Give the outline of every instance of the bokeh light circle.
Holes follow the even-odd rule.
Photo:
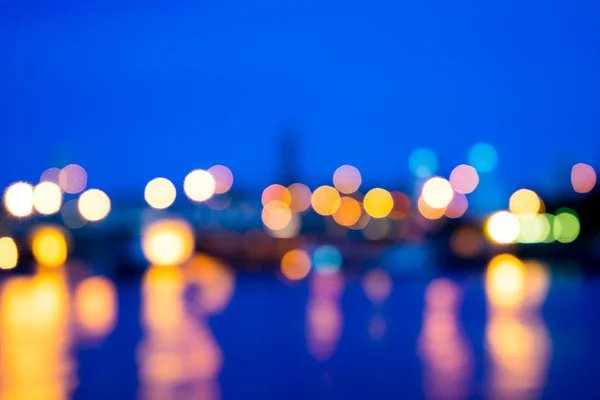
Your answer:
[[[306,185],[299,183],[294,183],[287,188],[290,194],[291,200],[289,204],[292,211],[299,212],[304,212],[310,207],[311,203],[311,199],[312,193],[310,189]]]
[[[152,180],[145,186],[144,197],[149,206],[155,209],[165,209],[172,205],[176,198],[176,189],[173,183],[169,180],[165,178],[159,177]]]
[[[0,237],[0,269],[7,270],[16,267],[19,257],[18,248],[14,240],[10,237]]]
[[[326,275],[336,273],[341,267],[343,259],[342,255],[339,249],[332,245],[322,245],[316,249],[313,254],[313,262],[315,270],[319,273]]]
[[[223,194],[229,191],[233,184],[233,175],[231,171],[228,167],[221,165],[216,165],[208,169],[208,171],[213,177],[215,181],[215,194]]]
[[[465,195],[457,192],[455,192],[451,201],[449,205],[445,209],[444,213],[446,217],[456,219],[454,218],[459,218],[464,215],[468,208],[468,201]]]
[[[309,255],[306,251],[299,249],[289,250],[282,258],[281,263],[281,272],[286,278],[293,281],[302,279],[306,277],[310,271],[311,267],[311,259]]]
[[[283,229],[291,222],[292,218],[292,212],[289,207],[287,203],[278,200],[274,200],[265,205],[262,211],[262,220],[265,226],[270,229],[275,230],[279,230]]]
[[[68,246],[66,233],[61,227],[50,225],[37,227],[32,235],[31,246],[32,254],[39,265],[50,268],[56,268],[63,265],[67,259],[68,251]]]
[[[179,264],[187,260],[192,254],[194,250],[195,244],[194,232],[191,225],[187,221],[179,219],[163,219],[151,223],[143,230],[142,237],[142,249],[146,258],[152,265],[165,266],[170,266]]]
[[[541,203],[538,195],[534,192],[528,189],[520,189],[513,193],[510,198],[509,203],[509,210],[514,214],[518,216],[527,216],[531,217],[535,215],[539,212]]]
[[[475,190],[479,183],[479,176],[476,169],[470,165],[462,164],[454,168],[450,175],[450,182],[456,192],[463,194],[467,194],[471,193]]]
[[[261,198],[261,202],[264,207],[269,203],[273,201],[280,201],[290,205],[292,201],[292,196],[289,190],[285,187],[281,185],[277,184],[273,184],[265,188],[262,194]]]
[[[423,199],[430,207],[439,209],[448,207],[454,195],[454,191],[450,182],[443,178],[439,177],[432,177],[423,185],[422,194]]]
[[[334,188],[330,186],[325,185],[316,189],[313,193],[311,199],[311,203],[315,212],[321,215],[332,215],[337,211],[341,204],[341,198],[339,192]]]
[[[421,178],[426,178],[431,176],[437,172],[438,166],[438,160],[436,154],[432,150],[425,148],[420,148],[412,152],[409,159],[409,167],[411,171],[416,177]]]
[[[572,167],[571,174],[571,181],[574,191],[578,193],[587,193],[591,191],[594,187],[597,180],[597,176],[595,171],[593,167],[587,164],[579,163]]]
[[[496,150],[491,144],[485,143],[476,143],[470,150],[468,156],[469,164],[475,168],[478,173],[486,173],[490,172],[496,168],[498,161],[498,155]]]
[[[4,205],[7,211],[12,215],[20,218],[29,216],[33,211],[33,187],[29,183],[23,182],[16,182],[7,188],[4,194]]]
[[[61,208],[63,196],[61,188],[55,183],[48,181],[43,181],[34,187],[33,192],[33,205],[37,212],[43,215],[51,215],[57,213]]]
[[[417,201],[417,207],[421,215],[425,218],[430,220],[434,220],[439,219],[443,216],[445,212],[445,208],[434,208],[428,205],[423,198],[422,194]]]
[[[341,193],[346,194],[350,194],[356,192],[359,188],[362,182],[362,177],[359,171],[356,167],[349,165],[343,165],[338,168],[334,173],[333,178],[333,183],[336,189]]]
[[[397,191],[390,192],[393,200],[393,206],[392,210],[388,216],[392,220],[401,220],[407,217],[410,211],[411,206],[410,202],[410,198],[404,193]]]
[[[81,194],[78,201],[78,209],[81,216],[88,221],[95,222],[102,220],[107,217],[111,209],[111,202],[109,197],[102,191],[98,189],[90,189]]]
[[[340,207],[338,209],[333,215],[334,220],[339,224],[343,226],[349,227],[357,223],[361,215],[362,211],[361,205],[358,201],[353,198],[349,197],[341,197]]]
[[[76,164],[70,164],[65,167],[61,170],[59,174],[58,181],[59,185],[63,191],[70,194],[74,194],[82,192],[86,188],[87,182],[87,174],[86,170],[82,167]]]
[[[189,173],[184,180],[184,192],[189,199],[196,202],[202,202],[208,200],[214,195],[216,186],[214,178],[208,171],[198,169]]]
[[[369,191],[365,196],[363,201],[364,209],[371,217],[376,218],[383,218],[389,215],[393,208],[394,203],[392,195],[386,190],[381,188],[374,188]]]
[[[520,223],[518,218],[513,214],[507,211],[500,211],[491,215],[486,222],[486,232],[489,238],[499,244],[507,244],[516,240],[520,232]]]

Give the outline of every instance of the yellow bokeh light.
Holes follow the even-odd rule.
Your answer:
[[[311,203],[315,212],[321,215],[332,215],[337,211],[341,204],[341,198],[339,192],[334,188],[330,186],[325,185],[316,189],[313,193],[311,199]]]
[[[379,188],[374,188],[367,193],[364,198],[363,202],[365,211],[373,218],[383,218],[387,216],[392,211],[394,204],[392,196],[387,190]]]
[[[223,194],[229,191],[233,184],[233,175],[231,171],[228,167],[221,165],[216,165],[208,169],[208,171],[213,177],[215,181],[215,194]]]
[[[278,184],[273,184],[264,189],[261,198],[261,202],[264,207],[269,203],[273,201],[278,201],[283,202],[289,205],[291,204],[292,198],[291,194],[289,190],[283,186]]]
[[[29,216],[33,211],[33,188],[29,183],[23,182],[16,182],[7,188],[4,194],[4,204],[7,211],[12,215],[20,218]]]
[[[352,166],[348,165],[343,165],[338,168],[334,173],[333,178],[333,183],[336,189],[340,192],[344,194],[350,194],[356,192],[360,186],[362,182],[362,178],[360,173],[358,169]]]
[[[176,189],[172,182],[168,179],[159,177],[152,180],[146,185],[144,193],[145,200],[152,208],[159,209],[165,209],[172,205],[176,198]]]
[[[112,332],[116,324],[117,304],[117,299],[116,290],[114,284],[107,278],[98,276],[87,278],[77,284],[75,291],[74,300],[74,309],[79,327],[87,334],[94,337],[104,337]]]
[[[486,223],[486,232],[489,238],[495,242],[501,244],[507,244],[513,242],[518,236],[520,232],[520,223],[518,218],[513,214],[507,211],[499,211],[490,216]]]
[[[33,190],[33,205],[37,212],[43,215],[51,215],[57,213],[61,208],[63,196],[61,189],[57,184],[48,181],[44,181],[35,186]]]
[[[15,242],[12,238],[8,237],[0,237],[0,269],[6,270],[14,268],[18,262],[18,249]]]
[[[422,216],[428,219],[433,220],[441,218],[445,213],[445,208],[434,208],[428,205],[423,198],[423,196],[420,196],[417,203],[417,207]]]
[[[520,232],[517,240],[521,243],[538,243],[546,241],[551,232],[551,224],[546,214],[538,214],[531,217],[519,217],[520,225]]]
[[[84,190],[87,184],[87,173],[84,168],[76,164],[70,164],[63,168],[60,172],[58,178],[58,183],[62,190],[67,193],[71,194],[75,194],[80,192]]]
[[[265,226],[270,229],[275,230],[280,230],[285,228],[289,224],[292,219],[292,212],[289,207],[287,203],[277,200],[273,200],[264,206],[262,213],[262,220]]]
[[[50,225],[37,228],[33,233],[31,241],[31,247],[34,258],[40,266],[50,268],[56,268],[63,265],[67,259],[68,251],[68,245],[65,232],[59,227]]]
[[[152,264],[160,266],[170,266],[179,264],[185,261],[191,256],[195,246],[195,241],[193,229],[187,221],[178,219],[166,219],[153,222],[146,227],[142,234],[142,250],[147,260]]]
[[[339,224],[343,226],[349,227],[357,223],[361,215],[362,211],[360,203],[356,200],[352,198],[348,197],[342,197],[340,202],[340,206],[336,212],[333,215],[334,220]]]
[[[109,197],[102,191],[98,189],[90,189],[81,194],[78,201],[78,209],[81,216],[88,221],[93,222],[99,221],[107,217],[111,209],[111,202]]]
[[[306,211],[310,207],[312,194],[310,189],[306,185],[299,183],[294,183],[287,188],[291,196],[290,207],[291,211],[300,212]]]
[[[214,177],[207,171],[198,169],[189,173],[184,180],[184,191],[187,197],[193,201],[198,202],[202,202],[208,200],[215,194],[216,184]]]
[[[432,177],[423,185],[422,194],[423,199],[430,207],[438,209],[445,208],[450,204],[454,195],[454,191],[449,181],[440,177]]]
[[[489,302],[494,308],[513,309],[520,306],[525,298],[526,278],[526,272],[524,263],[514,256],[509,254],[502,254],[493,258],[489,263],[486,274],[486,292]]]
[[[574,191],[578,193],[587,193],[591,191],[594,187],[596,183],[597,179],[596,173],[593,167],[587,164],[579,163],[574,165],[571,171],[571,181]]]
[[[473,192],[476,188],[479,183],[479,176],[476,169],[470,165],[462,164],[453,169],[450,175],[450,182],[456,192],[463,194],[467,194]]]
[[[299,249],[289,250],[282,258],[281,263],[281,272],[288,280],[299,280],[305,278],[310,271],[312,263],[310,255],[306,251]]]
[[[512,213],[519,216],[524,216],[524,217],[536,215],[540,209],[540,199],[536,193],[528,189],[520,189],[513,193],[510,198],[509,204],[509,208]]]

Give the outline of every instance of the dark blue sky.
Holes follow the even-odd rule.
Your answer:
[[[468,147],[482,140],[496,145],[501,159],[494,179],[514,187],[537,181],[552,182],[561,164],[581,161],[596,164],[599,155],[600,107],[600,3],[588,1],[426,1],[412,2],[384,1],[270,1],[122,2],[114,7],[97,0],[85,4],[0,0],[0,186],[19,179],[36,181],[43,169],[75,162],[84,166],[90,174],[89,185],[109,190],[140,186],[159,174],[180,183],[189,170],[221,163],[231,167],[239,184],[263,186],[279,178],[278,135],[285,124],[295,124],[299,135],[299,159],[304,181],[313,184],[328,181],[335,168],[347,162],[361,168],[365,181],[392,184],[409,180],[408,156],[416,147],[430,147],[440,155],[441,173],[448,173],[454,165],[467,161]]]

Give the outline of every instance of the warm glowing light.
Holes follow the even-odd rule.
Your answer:
[[[191,255],[195,246],[194,232],[190,224],[186,220],[172,219],[164,219],[149,224],[144,230],[142,236],[142,249],[145,256],[150,263],[161,266],[168,266],[180,264],[188,259]]]
[[[18,249],[15,242],[12,238],[8,237],[0,237],[0,269],[6,270],[14,268],[18,262]]]
[[[145,187],[144,196],[145,200],[152,208],[159,209],[165,209],[172,205],[176,198],[176,189],[172,182],[168,179],[159,177],[151,180]]]
[[[216,258],[203,254],[196,254],[187,262],[183,266],[184,277],[187,283],[198,290],[193,296],[194,311],[198,312],[204,315],[215,315],[225,310],[229,303],[233,295],[235,288],[235,275],[229,267]]]
[[[416,176],[420,178],[426,178],[432,176],[437,171],[438,165],[438,161],[437,157],[433,151],[425,148],[421,148],[414,151],[411,155],[409,159],[409,167],[412,173]]]
[[[288,280],[299,280],[305,278],[311,270],[311,261],[310,257],[306,251],[299,249],[295,249],[287,252],[283,257],[281,263],[281,272]]]
[[[469,227],[460,227],[453,232],[450,238],[450,249],[459,257],[468,259],[469,258],[473,258],[481,254],[483,250],[484,244],[482,236],[479,231]]]
[[[428,219],[433,220],[438,219],[444,216],[445,210],[444,208],[434,208],[428,205],[423,198],[423,196],[420,196],[417,203],[417,207],[422,216]]]
[[[58,181],[60,188],[65,192],[71,194],[75,194],[83,191],[87,184],[87,173],[84,168],[76,164],[70,164],[65,167],[61,170],[59,174]]]
[[[512,213],[518,216],[531,217],[537,214],[540,209],[540,200],[537,194],[531,190],[525,189],[520,189],[513,193],[510,198],[509,204],[509,208]]]
[[[581,163],[577,163],[579,164],[574,165],[571,171],[571,181],[574,191],[578,193],[587,193],[591,191],[594,187],[596,183],[597,179],[596,173],[593,167],[589,165]]]
[[[489,263],[486,274],[486,294],[491,305],[497,308],[505,308],[512,309],[521,305],[525,297],[526,281],[526,276],[525,265],[519,259],[512,255],[508,254],[502,254],[493,258]]]
[[[221,165],[216,165],[208,169],[208,171],[213,177],[215,181],[215,194],[223,194],[229,191],[233,184],[233,175],[231,171],[228,167]]]
[[[454,168],[450,175],[450,181],[455,191],[459,193],[466,194],[473,192],[479,184],[479,176],[476,169],[470,165],[462,164]]]
[[[344,194],[350,194],[356,192],[360,186],[362,182],[362,178],[360,173],[358,169],[352,166],[348,165],[343,165],[338,168],[335,172],[333,176],[333,182],[336,189],[340,192]]]
[[[56,268],[63,265],[67,259],[68,251],[68,245],[65,233],[60,227],[49,225],[38,228],[34,231],[32,236],[31,247],[33,255],[38,264],[43,267]]]
[[[392,220],[401,220],[407,217],[409,213],[410,209],[410,200],[408,196],[404,193],[397,191],[390,192],[393,200],[393,206],[392,210],[388,216]]]
[[[20,218],[30,216],[33,210],[33,187],[28,183],[22,182],[18,182],[9,186],[4,193],[4,204],[7,211],[12,215]]]
[[[198,169],[189,173],[184,180],[184,191],[187,197],[193,201],[198,202],[206,201],[214,195],[216,187],[216,183],[214,177],[207,171]]]
[[[439,209],[447,207],[453,199],[454,191],[450,182],[443,178],[439,177],[433,177],[424,184],[422,191],[422,195],[423,199],[430,207]]]
[[[74,303],[74,310],[79,326],[88,335],[101,338],[111,334],[116,324],[117,302],[116,290],[114,284],[107,278],[98,276],[87,278],[80,282],[75,288]]]
[[[99,221],[107,217],[111,209],[111,202],[109,197],[102,191],[98,189],[90,189],[81,194],[78,201],[78,210],[82,217],[88,221],[93,222]]]
[[[381,306],[388,298],[392,290],[392,281],[388,273],[381,269],[374,269],[366,272],[361,282],[366,295],[376,306]]]
[[[379,188],[374,188],[367,193],[364,198],[363,202],[365,211],[373,218],[383,218],[389,215],[393,208],[394,203],[391,194],[387,190]]]
[[[465,195],[457,192],[454,195],[449,205],[445,210],[445,216],[449,218],[459,218],[464,215],[468,208],[468,201]]]
[[[332,245],[322,245],[316,249],[313,254],[313,263],[316,271],[320,273],[325,275],[332,274],[336,273],[341,267],[343,258],[341,253],[338,248]]]
[[[48,169],[42,173],[40,178],[40,182],[51,182],[57,184],[59,184],[59,175],[61,170],[58,168],[53,167]]]
[[[312,193],[311,203],[315,212],[321,215],[332,215],[337,211],[341,204],[341,200],[339,192],[334,188],[330,186],[325,185],[318,188]]]
[[[546,214],[537,214],[530,217],[519,217],[520,225],[520,233],[517,239],[518,242],[523,243],[538,243],[546,241],[551,232],[551,224]]]
[[[283,202],[289,205],[291,204],[292,198],[291,194],[289,190],[283,186],[278,184],[273,184],[264,189],[261,198],[261,202],[263,206],[265,206],[272,201],[278,201]]]
[[[471,165],[480,173],[485,173],[490,172],[495,169],[498,162],[498,155],[496,149],[492,145],[485,143],[478,143],[473,146],[470,150],[468,156],[470,166]]]
[[[348,197],[342,197],[341,200],[340,206],[336,212],[333,215],[334,220],[339,224],[343,226],[349,227],[357,223],[361,215],[362,211],[360,203],[356,200],[352,198]]]
[[[48,181],[44,181],[35,186],[33,190],[33,205],[37,212],[43,215],[49,215],[57,213],[61,209],[63,195],[60,187],[56,184]]]
[[[310,207],[311,203],[311,198],[312,194],[310,189],[306,185],[299,183],[295,183],[287,187],[291,197],[290,206],[291,211],[300,212],[306,211]]]
[[[573,211],[568,209],[560,209],[554,219],[553,224],[553,233],[556,240],[562,243],[569,243],[574,241],[578,236],[580,232],[580,226],[579,219]]]
[[[500,211],[491,215],[487,221],[486,226],[486,232],[489,238],[495,242],[501,244],[505,244],[513,242],[518,236],[520,232],[520,223],[518,218],[510,212],[504,211]]]
[[[292,218],[292,213],[287,203],[277,200],[273,200],[264,206],[262,213],[262,220],[265,226],[273,230],[280,230],[284,228],[291,222]]]

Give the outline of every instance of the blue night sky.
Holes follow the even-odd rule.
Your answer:
[[[555,185],[556,172],[578,161],[595,165],[599,155],[600,107],[600,3],[588,1],[417,1],[258,1],[134,2],[126,0],[112,7],[99,0],[86,3],[0,0],[0,186],[16,180],[35,181],[45,168],[79,162],[89,171],[89,185],[107,190],[139,189],[152,177],[165,176],[180,184],[188,170],[220,163],[232,168],[237,184],[260,187],[278,180],[280,175],[279,134],[289,124],[297,128],[300,178],[312,185],[329,182],[334,169],[345,162],[359,167],[366,182],[392,185],[409,181],[408,156],[417,147],[430,147],[440,156],[441,174],[448,174],[455,164],[466,162],[469,147],[480,140],[494,144],[501,156],[493,181],[512,187],[538,182]]]

